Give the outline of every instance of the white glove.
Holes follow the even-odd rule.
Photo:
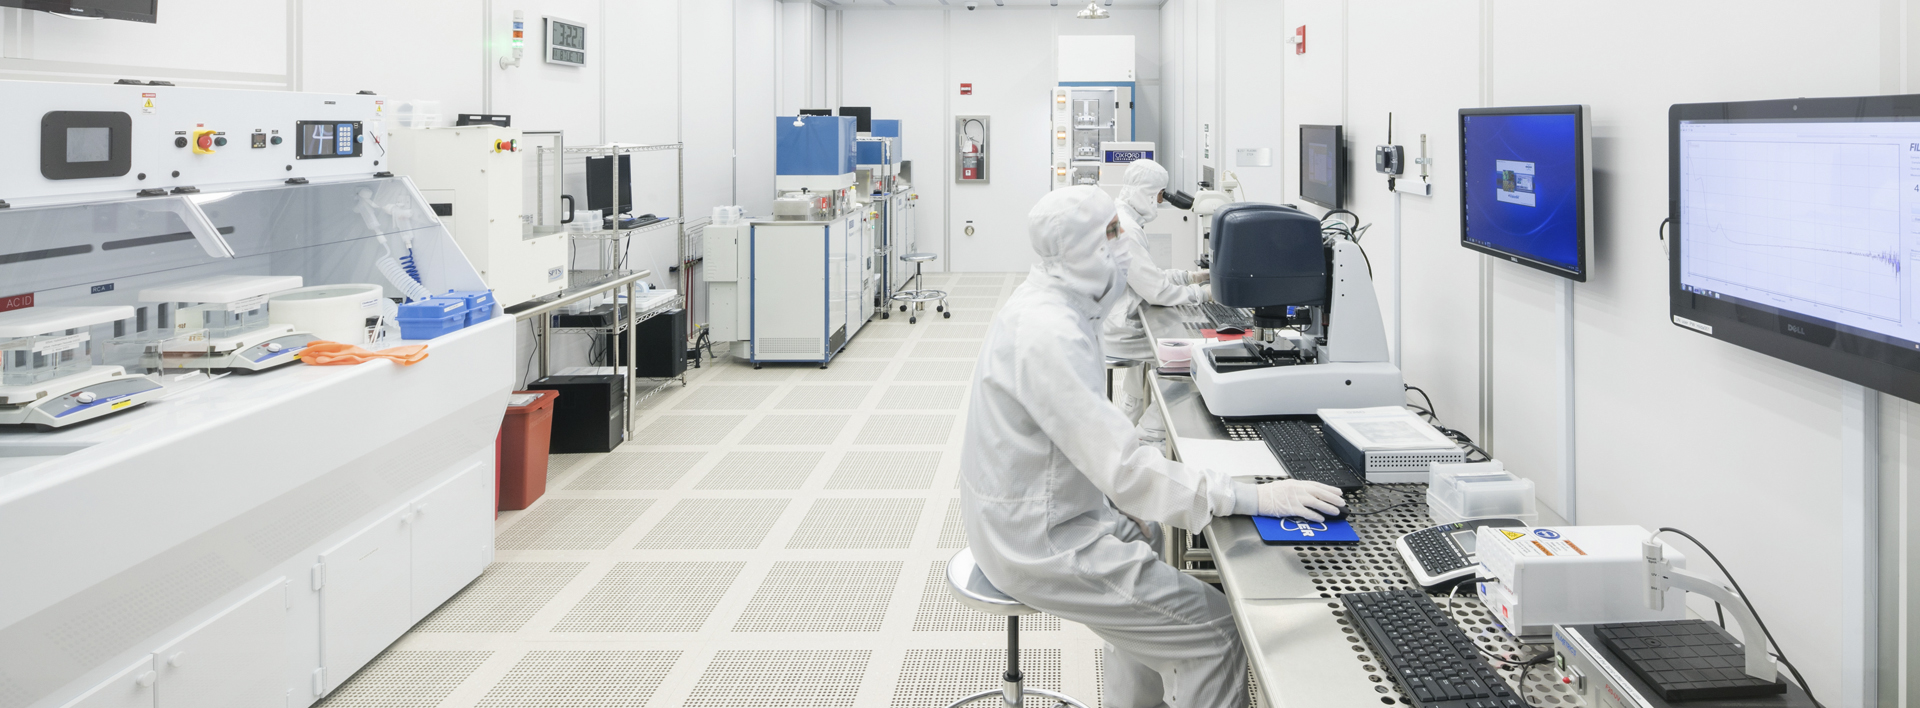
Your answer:
[[[1199,270],[1190,272],[1190,284],[1198,285],[1207,284],[1210,280],[1210,270]]]
[[[1257,485],[1258,496],[1257,515],[1272,517],[1297,517],[1316,522],[1325,520],[1324,514],[1335,514],[1346,503],[1338,488],[1318,482],[1288,479]]]

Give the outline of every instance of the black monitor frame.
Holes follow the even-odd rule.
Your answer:
[[[1301,124],[1299,128],[1298,159],[1299,196],[1306,202],[1331,210],[1343,209],[1347,188],[1347,154],[1342,126]],[[1317,131],[1331,130],[1335,151],[1335,172],[1332,196],[1309,193],[1307,135],[1310,130]]]
[[[1911,401],[1920,402],[1920,343],[1905,342],[1891,337],[1733,297],[1687,291],[1681,281],[1682,255],[1690,244],[1681,220],[1681,124],[1686,121],[1822,122],[1920,122],[1920,95],[1903,95],[1676,104],[1669,108],[1669,268],[1670,322],[1676,326]]]
[[[1463,247],[1504,260],[1570,279],[1575,282],[1587,282],[1592,270],[1594,233],[1593,222],[1591,127],[1589,107],[1579,104],[1568,105],[1515,107],[1476,108],[1460,109],[1457,124],[1459,133],[1460,221],[1460,242]],[[1560,265],[1537,260],[1521,253],[1494,248],[1473,243],[1468,238],[1468,191],[1470,178],[1466,171],[1467,153],[1466,125],[1468,116],[1558,115],[1569,114],[1575,116],[1577,149],[1576,160],[1576,178],[1581,182],[1576,189],[1576,198],[1579,211],[1577,241],[1578,262],[1575,269],[1570,270]]]
[[[41,11],[75,17],[100,18],[138,22],[152,24],[157,23],[157,0],[146,0],[143,4],[149,8],[143,12],[103,6],[98,0],[0,0],[0,7],[11,7],[34,11]]]
[[[856,118],[856,133],[871,133],[872,107],[857,107],[843,106],[838,109],[838,116]]]

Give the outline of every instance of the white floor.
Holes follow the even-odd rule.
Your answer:
[[[331,707],[613,706],[942,706],[962,695],[997,687],[1004,659],[1004,619],[965,609],[949,597],[940,573],[948,556],[966,543],[958,518],[957,469],[971,371],[989,320],[1024,274],[928,274],[930,284],[950,290],[954,318],[875,319],[830,367],[714,365],[690,372],[689,386],[654,397],[638,421],[638,438],[611,454],[554,456],[547,495],[526,511],[500,514],[497,563],[322,703]],[[1023,659],[1030,684],[1098,702],[1098,639],[1083,627],[1042,615],[1022,620]]]

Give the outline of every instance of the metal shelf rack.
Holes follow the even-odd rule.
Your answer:
[[[631,238],[672,228],[675,235],[676,264],[681,282],[678,289],[684,302],[691,303],[692,283],[686,232],[687,227],[684,142],[657,144],[616,143],[586,146],[564,146],[563,151],[568,155],[611,158],[611,177],[607,188],[611,191],[604,203],[617,205],[621,172],[620,155],[671,151],[675,153],[676,166],[675,179],[676,211],[666,220],[630,229],[595,229],[572,234],[573,241],[593,243],[598,253],[600,267],[618,268],[625,265],[624,254],[628,252]],[[684,341],[689,333],[681,332]]]

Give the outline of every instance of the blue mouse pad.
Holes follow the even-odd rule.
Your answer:
[[[1262,540],[1270,544],[1350,544],[1360,542],[1360,537],[1347,520],[1314,522],[1294,517],[1281,518],[1254,516],[1253,521]]]

